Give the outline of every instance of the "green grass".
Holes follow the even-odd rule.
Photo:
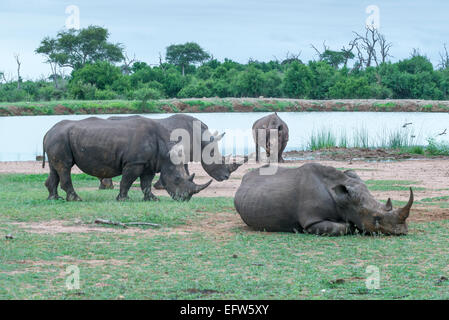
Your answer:
[[[385,103],[375,103],[374,102],[373,107],[381,109],[388,110],[395,107],[396,105],[396,104],[392,102],[389,102]]]
[[[235,226],[217,228],[208,232],[193,229],[189,232],[174,234],[175,228],[187,228],[186,223],[196,226],[206,219],[220,227],[219,213],[235,215],[232,198],[203,198],[196,196],[188,203],[180,203],[163,196],[160,203],[142,202],[141,190],[133,189],[130,194],[132,201],[119,204],[114,200],[117,190],[97,191],[98,181],[84,175],[75,175],[74,186],[85,201],[78,203],[67,203],[63,201],[46,201],[47,192],[43,184],[46,175],[0,175],[0,299],[449,299],[448,281],[437,281],[443,276],[448,276],[448,253],[449,221],[410,224],[410,235],[401,237],[369,236],[358,235],[333,238],[301,234],[251,232],[247,229]],[[120,227],[103,227],[111,232],[104,232],[40,234],[28,232],[25,227],[35,222],[44,223],[60,219],[73,226],[87,226],[97,217],[119,221],[148,221],[162,224],[161,229],[132,228],[138,232],[124,233]],[[66,267],[76,265],[80,271],[80,290],[66,289]],[[377,266],[380,272],[380,289],[367,289],[365,283],[367,266]],[[13,233],[14,240],[6,240],[3,235]],[[407,185],[416,181],[401,181],[394,184]],[[25,226],[14,224],[22,221]]]
[[[374,191],[404,191],[408,190],[411,185],[414,191],[419,191],[425,190],[425,188],[412,186],[420,183],[418,181],[400,180],[367,180],[365,182],[369,190]]]
[[[336,139],[335,137],[330,130],[322,129],[319,131],[313,131],[309,139],[308,148],[308,149],[313,151],[322,149],[326,149],[331,148],[336,146]]]
[[[441,155],[448,156],[449,154],[449,144],[444,142],[437,142],[435,139],[431,138],[429,139],[428,140],[428,146],[426,147],[426,151],[431,155]]]

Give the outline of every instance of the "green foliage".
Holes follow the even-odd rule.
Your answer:
[[[109,32],[105,28],[94,26],[79,30],[68,30],[59,32],[55,38],[45,37],[35,52],[45,56],[52,72],[48,79],[35,81],[22,81],[21,89],[17,89],[17,82],[0,83],[0,101],[16,102],[21,101],[49,101],[69,98],[106,100],[115,99],[139,99],[147,90],[153,98],[250,97],[301,98],[312,99],[414,99],[449,100],[449,69],[435,69],[427,57],[417,54],[395,63],[387,62],[364,68],[348,67],[347,62],[355,57],[352,53],[344,50],[334,51],[327,48],[320,54],[319,61],[310,61],[304,64],[296,57],[288,58],[281,62],[277,61],[262,62],[250,59],[245,65],[226,58],[222,61],[210,59],[210,55],[199,44],[192,42],[171,45],[166,48],[166,61],[154,66],[142,61],[137,61],[130,65],[118,67],[114,64],[123,60],[123,45],[108,42]],[[62,78],[57,70],[63,66],[73,67],[73,71],[70,76]],[[393,105],[388,103],[374,105],[379,110],[392,110]],[[270,107],[259,105],[257,111],[276,109],[276,106]],[[423,106],[422,111],[433,111],[434,105]],[[345,111],[344,107],[335,107],[334,110]]]
[[[433,138],[429,138],[428,140],[428,144],[426,148],[426,151],[431,155],[443,155],[448,156],[449,154],[449,144],[442,142],[438,142]]]
[[[335,137],[333,133],[328,129],[323,129],[320,131],[316,132],[314,131],[311,136],[309,141],[308,148],[308,149],[313,151],[323,149],[331,148],[337,146],[337,142]]]
[[[62,67],[67,66],[76,70],[82,67],[88,63],[92,63],[100,61],[105,61],[113,63],[122,61],[124,57],[123,54],[123,48],[121,44],[114,44],[107,41],[109,37],[109,33],[107,29],[97,26],[90,26],[86,28],[78,30],[72,29],[65,31],[60,31],[55,38],[45,37],[35,52],[46,56],[48,63],[53,63]]]
[[[142,88],[134,91],[133,94],[133,98],[136,100],[156,100],[161,98],[162,97],[162,93],[158,90],[154,88],[146,87],[147,88]]]
[[[210,57],[208,53],[203,50],[197,43],[192,42],[188,42],[184,44],[174,45],[170,45],[166,50],[166,60],[170,63],[180,67],[182,71],[182,75],[184,76],[185,70],[189,65],[202,62]]]
[[[284,77],[283,82],[283,88],[284,92],[288,97],[295,98],[309,98],[311,92],[313,77],[312,73],[307,66],[296,61],[290,63]]]

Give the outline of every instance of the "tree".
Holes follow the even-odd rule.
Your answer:
[[[58,88],[58,84],[57,79],[59,78],[58,67],[58,57],[57,40],[47,37],[45,37],[41,42],[40,47],[35,50],[36,53],[44,55],[46,58],[45,63],[49,64],[51,69],[51,73],[50,77],[54,82],[55,88]]]
[[[48,63],[56,64],[60,67],[69,67],[75,70],[79,69],[88,63],[94,63],[98,61],[106,61],[112,63],[120,62],[124,59],[123,48],[122,44],[118,43],[114,44],[107,41],[109,37],[109,33],[107,29],[97,26],[88,26],[90,27],[78,30],[72,29],[65,31],[60,31],[55,39],[47,37],[42,40],[41,44],[35,51],[46,56]]]
[[[21,84],[22,80],[21,76],[20,75],[21,63],[19,54],[14,54],[14,57],[16,61],[17,65],[17,89],[20,89]]]
[[[295,98],[309,98],[312,86],[313,76],[308,66],[307,66],[296,61],[293,61],[289,66],[286,72],[285,76],[283,80],[283,89],[285,93],[288,97]]]
[[[210,55],[201,48],[197,43],[192,42],[188,42],[184,44],[175,45],[171,45],[166,48],[166,60],[171,63],[181,68],[183,77],[185,74],[185,68],[191,65],[196,63],[200,63],[210,58]]]
[[[89,84],[94,86],[98,89],[103,90],[114,83],[114,81],[118,80],[122,75],[120,68],[109,63],[105,61],[101,61],[93,64],[87,64],[82,68],[73,72],[73,77],[70,83],[76,83],[81,82],[84,84]]]
[[[440,60],[438,66],[442,69],[448,69],[449,67],[449,53],[446,44],[446,42],[443,46],[443,52],[440,52],[439,54],[440,56]]]

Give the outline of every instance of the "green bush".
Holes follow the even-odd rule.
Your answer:
[[[161,98],[162,97],[162,93],[158,90],[153,88],[142,88],[133,92],[133,96],[134,100],[156,100]]]
[[[111,90],[96,90],[95,93],[95,99],[98,100],[112,100],[117,99],[118,95],[117,93]]]
[[[449,144],[447,143],[441,142],[437,142],[434,138],[430,138],[426,141],[428,141],[428,146],[427,144],[426,151],[431,155],[442,155],[446,156],[449,155]]]

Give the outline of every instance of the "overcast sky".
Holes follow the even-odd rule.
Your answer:
[[[55,36],[58,31],[64,28],[69,15],[65,13],[67,5],[76,5],[80,11],[80,26],[99,25],[107,28],[111,34],[111,41],[123,43],[128,54],[148,63],[158,63],[158,52],[165,53],[165,48],[171,44],[195,41],[221,61],[225,57],[241,62],[247,62],[249,57],[266,62],[274,57],[284,58],[287,52],[293,53],[302,52],[301,58],[304,62],[315,57],[310,43],[321,47],[323,40],[333,49],[338,50],[352,39],[352,31],[362,31],[369,14],[365,12],[368,5],[376,5],[379,9],[380,30],[393,45],[391,52],[395,60],[407,58],[413,48],[420,48],[436,65],[444,43],[449,43],[449,0],[412,1],[408,0],[383,0],[371,1],[349,0],[316,0],[312,1],[288,0],[111,0],[104,1],[88,0],[0,0],[0,70],[14,78],[16,70],[14,54],[19,53],[22,61],[22,76],[27,80],[49,75],[50,69],[34,51],[45,36]]]

